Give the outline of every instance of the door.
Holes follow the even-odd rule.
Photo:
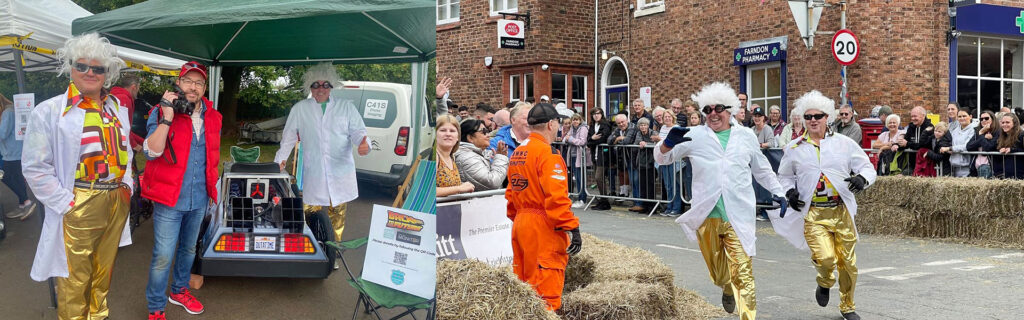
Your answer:
[[[612,117],[620,112],[626,110],[629,101],[628,94],[628,87],[618,87],[614,88],[606,88],[606,97],[605,101],[607,101],[606,112],[606,116],[611,122]]]

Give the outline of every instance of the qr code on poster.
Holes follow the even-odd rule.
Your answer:
[[[396,252],[395,253],[393,262],[400,265],[406,265],[407,261],[407,259],[408,253]]]

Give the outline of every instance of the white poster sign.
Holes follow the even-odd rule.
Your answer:
[[[32,109],[35,104],[34,93],[26,93],[24,94],[17,94],[13,95],[13,99],[15,116],[15,140],[23,140],[27,129],[28,121]]]
[[[436,219],[434,215],[378,205],[373,206],[367,249],[363,267],[363,278],[368,281],[427,299],[434,298],[436,282],[436,256],[435,252],[436,230]]]
[[[652,91],[651,87],[644,87],[640,88],[640,99],[643,101],[645,108],[649,109],[652,108],[651,97]]]
[[[370,119],[383,120],[385,119],[388,107],[388,100],[371,99],[367,99],[366,104],[364,110],[363,119]]]
[[[503,194],[489,197],[473,199],[456,202],[438,204],[437,212],[438,222],[438,241],[437,246],[438,258],[446,258],[458,260],[470,258],[479,260],[494,266],[504,266],[511,265],[512,261],[511,235],[512,221],[506,216],[506,208],[507,202]]]

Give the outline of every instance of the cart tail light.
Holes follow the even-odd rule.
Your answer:
[[[410,127],[406,127],[402,126],[404,127],[400,127],[396,141],[395,147],[394,151],[396,155],[403,156],[407,154],[407,147],[409,139]]]
[[[283,235],[283,245],[281,249],[282,253],[314,253],[315,251],[314,247],[309,237],[298,233],[289,233]]]
[[[221,234],[215,245],[214,250],[216,252],[247,252],[249,245],[248,240],[249,238],[247,233],[224,233],[226,234]]]

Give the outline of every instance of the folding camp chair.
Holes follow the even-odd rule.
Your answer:
[[[433,306],[436,299],[426,299],[367,281],[360,276],[356,277],[352,272],[344,257],[344,252],[362,247],[369,241],[367,237],[341,242],[327,241],[328,246],[338,251],[337,257],[339,257],[349,277],[348,283],[360,292],[356,307],[353,311],[352,319],[356,319],[360,305],[366,314],[373,313],[378,320],[384,320],[383,316],[377,310],[382,308],[391,309],[401,307],[406,310],[390,320],[398,319],[408,316],[418,319],[413,313],[424,308],[427,312],[426,320],[432,320],[434,316]]]
[[[242,148],[238,146],[230,146],[230,155],[234,163],[256,163],[258,160],[261,153],[259,146],[255,146],[250,148]]]

